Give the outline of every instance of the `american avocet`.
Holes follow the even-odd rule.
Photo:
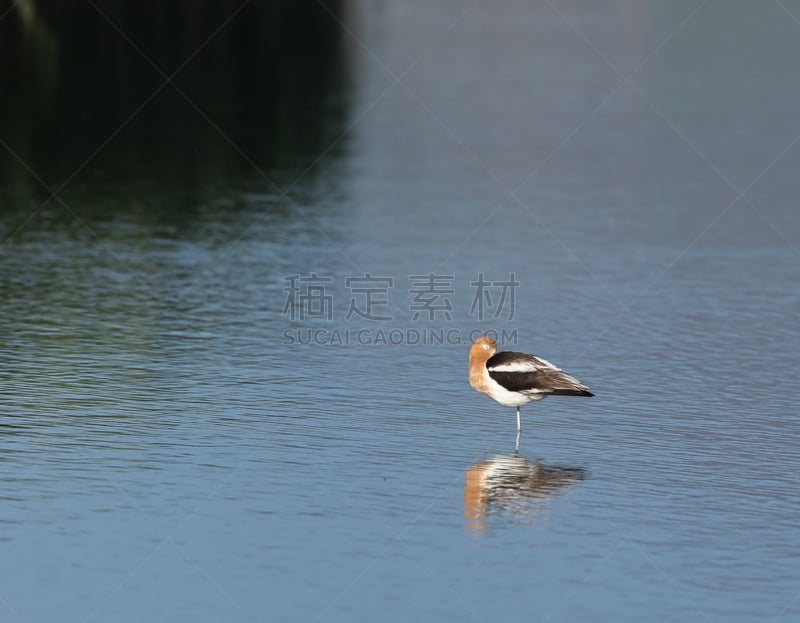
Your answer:
[[[520,406],[536,400],[540,400],[550,395],[593,396],[586,386],[546,360],[528,354],[508,351],[496,353],[497,346],[495,341],[487,336],[481,336],[474,341],[469,352],[469,380],[472,387],[476,390],[486,394],[504,406],[516,407],[517,430],[521,430]]]

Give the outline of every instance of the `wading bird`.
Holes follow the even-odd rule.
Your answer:
[[[486,394],[504,406],[516,407],[517,429],[521,431],[520,406],[552,395],[583,396],[594,396],[584,384],[547,361],[529,354],[508,351],[496,353],[497,346],[495,341],[487,336],[481,336],[474,341],[469,352],[469,384],[476,390]]]

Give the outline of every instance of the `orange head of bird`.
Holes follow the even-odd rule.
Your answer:
[[[470,349],[469,354],[470,360],[486,360],[495,354],[497,347],[496,341],[487,336],[479,336],[473,343]]]

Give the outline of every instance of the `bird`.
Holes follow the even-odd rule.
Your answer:
[[[497,352],[497,344],[491,337],[484,335],[474,339],[469,352],[469,383],[475,390],[486,394],[504,406],[516,407],[517,431],[521,431],[520,406],[539,400],[551,395],[580,396],[590,397],[594,396],[583,383],[546,360],[529,354],[509,351]]]

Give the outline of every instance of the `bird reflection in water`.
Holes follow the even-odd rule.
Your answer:
[[[484,459],[473,465],[465,473],[464,500],[463,512],[468,530],[479,532],[488,529],[488,518],[491,514],[520,515],[531,516],[545,509],[551,496],[585,478],[584,468],[556,466],[548,466],[537,460],[515,454],[499,455]]]

